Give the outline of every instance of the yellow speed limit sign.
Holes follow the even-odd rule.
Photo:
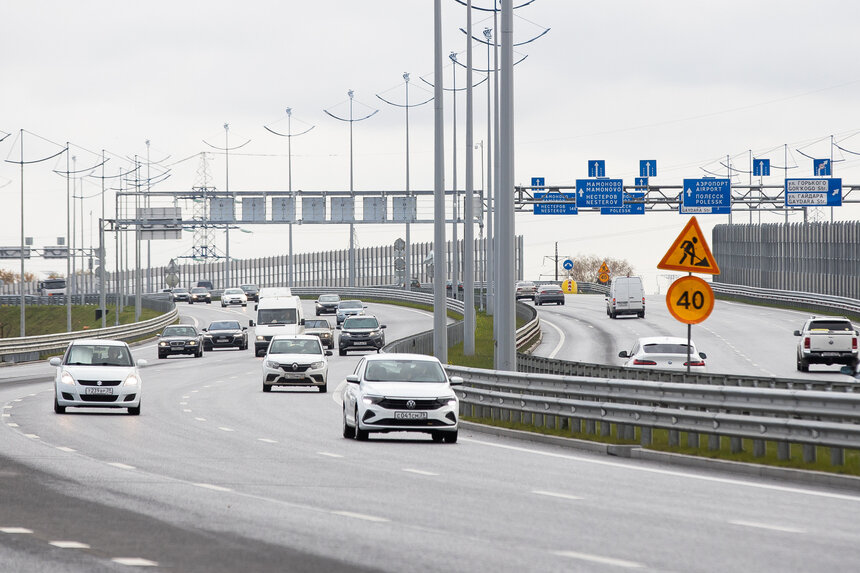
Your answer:
[[[672,283],[666,295],[666,303],[671,314],[679,321],[686,324],[697,324],[703,321],[711,314],[714,304],[714,294],[708,283],[700,278],[692,276],[685,276]]]
[[[577,283],[572,279],[567,279],[563,281],[561,286],[563,291],[568,294],[577,294]]]

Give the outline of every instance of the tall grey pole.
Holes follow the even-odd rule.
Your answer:
[[[493,141],[492,134],[493,130],[492,117],[492,82],[487,81],[487,165],[487,180],[485,194],[487,205],[487,217],[485,250],[486,270],[485,280],[486,298],[486,310],[488,315],[493,315],[495,308],[492,287],[494,276],[494,239],[493,194],[492,190],[494,181],[493,172],[494,161],[493,156]],[[491,60],[490,58],[491,40],[493,40],[493,28],[484,28],[483,33],[487,41],[487,71],[495,75],[495,67],[490,67]]]
[[[445,229],[444,147],[443,81],[442,68],[441,0],[434,0],[434,128],[434,274],[433,278],[434,290],[434,354],[443,364],[447,362],[448,351],[447,344],[447,311],[444,269],[446,260]]]
[[[24,219],[24,159],[23,128],[20,131],[20,154],[21,174],[20,199],[21,203],[20,208],[20,243],[21,247],[20,270],[20,336],[25,338],[26,332],[26,328],[25,324],[26,318],[25,307],[26,303],[25,292],[25,242]]]
[[[67,290],[69,293],[78,294],[77,271],[76,267],[77,263],[77,242],[75,200],[76,196],[77,186],[76,182],[73,178],[72,187],[72,198],[71,209],[72,219],[71,232],[70,247],[72,259],[71,266],[71,272],[72,288],[67,283]],[[76,164],[76,156],[72,156],[73,173],[77,171]]]
[[[457,161],[457,108],[456,67],[457,57],[456,52],[450,52],[449,57],[452,61],[452,134],[453,138],[452,151],[452,189],[453,193],[452,206],[452,258],[451,262],[452,297],[456,299],[458,297],[459,271],[458,222]]]
[[[404,289],[411,290],[412,267],[411,260],[411,225],[410,221],[411,209],[406,214],[405,235],[404,270]],[[409,73],[404,73],[403,78],[405,82],[406,99],[405,102],[406,126],[406,202],[408,206],[410,195],[410,149],[409,126],[409,99],[408,95],[409,79]]]
[[[106,316],[107,312],[106,305],[106,257],[104,235],[105,207],[105,176],[104,172],[105,166],[105,153],[102,149],[102,163],[101,167],[102,171],[101,182],[101,218],[99,222],[99,230],[100,234],[99,243],[100,292],[101,327],[106,328]]]
[[[493,15],[494,25],[493,59],[494,79],[494,110],[493,117],[495,137],[493,144],[492,151],[494,158],[494,185],[492,193],[493,198],[492,203],[493,218],[492,229],[494,246],[493,247],[493,273],[490,278],[490,288],[493,300],[493,315],[498,314],[500,303],[497,297],[497,286],[499,282],[499,272],[502,264],[508,263],[500,258],[499,245],[499,214],[498,210],[501,171],[500,158],[500,107],[499,88],[500,74],[499,49],[500,35],[498,21],[498,8],[496,8]],[[497,318],[494,322],[494,339],[497,345],[499,340],[498,335],[499,321]],[[496,367],[498,364],[498,351],[494,352]],[[494,2],[494,9],[499,3]]]
[[[353,105],[354,91],[350,89],[348,92],[349,100],[349,162],[350,166],[349,173],[349,177],[350,187],[349,185],[350,196],[354,198],[354,182],[353,159]],[[355,245],[354,240],[355,234],[353,221],[350,221],[349,228],[348,276],[348,286],[355,287],[356,275]]]
[[[513,30],[513,4],[509,0],[502,3],[501,31],[500,106],[499,142],[500,152],[497,162],[500,175],[497,188],[498,252],[499,281],[497,285],[497,302],[499,312],[495,319],[499,322],[497,349],[498,370],[516,371],[515,322],[515,298],[514,237],[515,233],[513,200],[514,184],[514,155]]]
[[[230,226],[233,216],[227,218],[228,220],[225,229],[225,248],[226,274],[227,284],[223,287],[228,288],[233,286],[231,280],[230,243]],[[229,124],[225,123],[223,127],[225,131],[225,190],[228,195],[228,199],[232,199],[229,196]],[[235,207],[231,200],[231,216],[234,212]]]
[[[66,284],[66,312],[67,332],[72,332],[72,320],[70,288],[71,288],[71,247],[70,240],[71,230],[70,215],[71,207],[70,172],[69,168],[70,154],[70,149],[69,142],[65,142],[67,147],[66,156],[67,204],[67,232],[66,236],[67,256],[66,275],[67,279]]]
[[[475,301],[474,222],[474,195],[473,172],[474,154],[473,131],[472,46],[473,42],[471,37],[472,17],[471,0],[467,0],[467,29],[471,34],[467,35],[466,92],[466,139],[465,146],[466,154],[465,177],[464,252],[464,355],[471,356],[475,354],[475,330],[476,326]]]
[[[145,202],[145,207],[150,208],[151,179],[150,168],[151,163],[150,160],[150,139],[145,140],[147,152],[147,194]],[[148,292],[152,292],[151,253],[151,240],[146,240],[147,258],[147,276],[146,285]]]
[[[135,247],[135,273],[134,277],[135,283],[135,323],[140,320],[142,305],[141,293],[142,289],[141,243],[140,234],[140,196],[139,163],[138,157],[135,155],[135,164],[136,168],[135,175],[135,211],[134,215],[135,223],[134,235]]]

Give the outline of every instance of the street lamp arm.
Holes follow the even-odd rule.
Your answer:
[[[369,118],[376,114],[379,110],[377,109],[372,112],[366,116],[357,119],[343,118],[333,114],[327,110],[322,110],[327,114],[333,118],[341,121],[348,122],[361,121]]]
[[[80,174],[81,173],[92,171],[94,169],[106,164],[110,159],[110,157],[98,164],[82,170],[74,171],[56,170],[55,168],[53,171],[58,174],[63,176]]]
[[[513,47],[518,47],[532,42],[540,38],[548,33],[552,28],[546,28],[539,34],[535,36],[528,40],[521,42],[513,44]],[[500,44],[486,40],[487,39],[482,39],[472,34],[471,37],[476,41],[482,44],[490,46],[496,47],[500,46]],[[460,31],[469,36],[469,33],[464,29],[460,27]]]
[[[313,129],[315,125],[311,127],[300,133],[294,134],[287,133],[287,134],[280,133],[273,130],[267,126],[263,125],[264,129],[276,135],[283,137],[295,137],[306,134]]]
[[[452,91],[457,92],[464,91],[468,89],[468,87],[456,88],[446,88],[442,87],[443,91]],[[472,87],[476,87],[487,81],[490,78],[487,76],[480,81],[472,85]],[[419,78],[429,85],[436,87],[430,82],[422,77]],[[455,63],[465,68],[465,65],[455,60]]]
[[[494,8],[486,8],[478,7],[473,5],[472,9],[479,11],[490,12],[498,12],[501,10]],[[512,8],[515,10],[527,6],[531,4],[537,0],[529,0],[521,4]],[[467,3],[462,0],[454,0],[463,6],[468,6]],[[496,1],[494,0],[494,5]]]
[[[397,107],[404,108],[408,108],[420,106],[433,101],[434,97],[430,97],[430,98],[422,102],[413,104],[401,104],[390,101],[384,98],[377,93],[376,95],[379,99],[388,104]]]
[[[245,142],[237,146],[233,147],[229,147],[223,148],[215,146],[209,143],[202,139],[203,143],[204,143],[217,150],[226,151],[230,151],[244,147],[246,145],[251,142],[251,138]]]
[[[54,154],[44,158],[36,160],[30,161],[15,161],[7,159],[6,158],[5,162],[12,163],[20,165],[24,165],[38,163],[51,159],[60,155],[68,150],[68,147],[66,147]]]

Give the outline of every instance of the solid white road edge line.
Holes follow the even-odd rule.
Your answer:
[[[350,518],[373,522],[381,523],[385,522],[389,522],[390,520],[385,518],[363,514],[344,511],[332,511],[331,514]]]
[[[90,549],[90,545],[84,543],[73,541],[50,541],[49,544],[56,547],[60,548],[73,549]]]
[[[805,531],[801,529],[783,526],[740,520],[730,520],[729,524],[745,527],[768,530],[787,533],[805,533]]]
[[[570,500],[581,500],[585,498],[572,495],[554,492],[545,491],[537,490],[533,490],[531,493],[538,495]]]
[[[640,568],[644,566],[635,562],[618,559],[587,554],[569,551],[557,551],[553,554],[560,556],[596,563],[624,568]]]
[[[565,342],[566,338],[562,330],[557,326],[551,322],[543,319],[541,321],[542,324],[547,324],[557,331],[560,339],[558,343],[549,354],[547,358],[551,359],[555,358],[562,348]]]
[[[439,476],[440,474],[432,472],[422,470],[407,468],[403,468],[402,471],[404,472],[411,473],[419,475],[428,476]]]

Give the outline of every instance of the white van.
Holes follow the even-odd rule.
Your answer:
[[[297,296],[270,296],[266,298],[262,298],[257,306],[256,335],[254,344],[256,356],[264,355],[273,336],[280,334],[298,335],[304,333],[304,317],[301,299]],[[249,326],[255,326],[253,319]]]
[[[265,298],[284,297],[289,297],[293,296],[290,287],[261,287],[257,294],[257,303]],[[255,310],[257,310],[257,305],[255,305]]]
[[[645,301],[643,285],[641,277],[636,276],[632,277],[617,277],[612,279],[610,285],[609,293],[606,299],[606,312],[609,317],[614,319],[619,315],[636,315],[640,318],[645,318]]]

